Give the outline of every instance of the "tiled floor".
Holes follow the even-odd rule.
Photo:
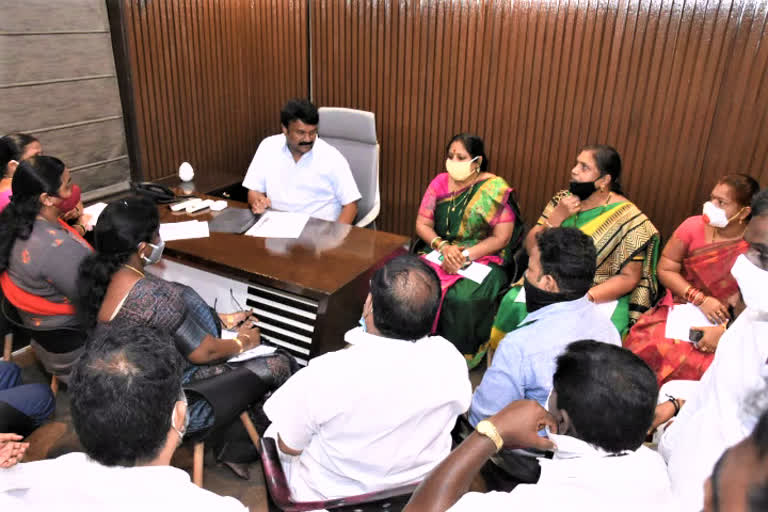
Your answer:
[[[258,461],[249,466],[250,480],[242,480],[226,467],[215,462],[211,454],[207,452],[204,475],[204,488],[221,495],[232,496],[238,499],[252,511],[265,512],[269,510],[267,493],[260,464]],[[72,426],[69,403],[69,396],[66,388],[62,388],[57,396],[56,410],[50,422],[33,433],[29,438],[31,445],[24,460],[31,461],[54,457],[73,451],[80,451],[80,446]],[[192,446],[184,443],[174,455],[173,464],[191,473],[192,465]],[[36,364],[24,366],[24,362],[20,361],[24,369],[23,373],[25,382],[47,382],[48,379]],[[485,362],[469,374],[474,388],[478,385],[485,371]]]

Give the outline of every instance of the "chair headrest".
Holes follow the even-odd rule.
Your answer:
[[[319,125],[318,130],[321,137],[326,138],[338,138],[356,141],[368,144],[377,145],[375,120],[375,116],[372,112],[338,107],[322,107],[318,109],[319,115]]]

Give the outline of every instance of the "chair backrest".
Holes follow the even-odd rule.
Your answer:
[[[400,509],[392,506],[393,502],[399,501],[403,506],[417,487],[418,483],[409,484],[395,488],[350,497],[333,499],[323,501],[297,502],[293,501],[289,485],[282,467],[275,439],[262,437],[260,441],[260,450],[264,476],[270,496],[276,505],[285,512],[298,512],[322,509],[333,509],[340,512],[346,510],[396,510]]]
[[[87,337],[85,331],[79,329],[63,327],[54,329],[37,328],[25,325],[22,321],[16,308],[4,296],[0,298],[0,308],[4,321],[8,322],[12,328],[21,332],[27,335],[34,340],[47,351],[53,353],[69,353],[79,348],[84,345]]]
[[[358,213],[355,223],[359,226],[364,226],[372,223],[378,215],[380,207],[379,176],[379,146],[376,136],[375,117],[374,113],[358,110],[334,107],[320,107],[319,112],[319,122],[318,131],[323,140],[338,149],[347,160],[362,197],[358,204]]]

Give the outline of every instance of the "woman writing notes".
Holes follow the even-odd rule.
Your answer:
[[[514,251],[520,243],[523,228],[513,191],[504,179],[487,171],[488,161],[481,137],[469,134],[458,134],[452,138],[447,147],[446,171],[432,180],[422,200],[416,222],[416,232],[420,240],[416,250],[425,255],[434,250],[440,252],[441,264],[427,261],[436,270],[441,281],[443,301],[436,323],[436,331],[454,344],[466,357],[470,367],[475,366],[485,354],[494,311],[500,294],[509,280],[503,265],[509,262]],[[491,268],[489,273],[480,284],[456,273],[473,262],[484,264]]]
[[[748,246],[742,237],[751,213],[750,200],[759,190],[759,184],[752,178],[742,174],[731,174],[720,179],[710,195],[710,201],[704,204],[703,214],[688,218],[679,226],[665,247],[659,263],[658,273],[660,282],[667,288],[666,296],[655,308],[643,315],[630,331],[624,346],[643,358],[656,374],[659,384],[672,380],[699,380],[711,362],[721,335],[725,331],[726,323],[732,320],[732,307],[738,301],[739,288],[730,271],[737,257],[747,251]],[[665,334],[668,314],[674,304],[686,304],[696,305],[709,321],[718,325],[700,327],[703,336],[697,343],[667,338]]]
[[[621,158],[615,149],[605,145],[588,145],[581,150],[571,171],[569,189],[557,193],[547,205],[537,223],[528,235],[526,243],[531,243],[539,231],[554,227],[575,227],[591,237],[597,250],[597,270],[593,286],[588,293],[589,300],[613,309],[607,313],[621,334],[626,333],[630,324],[652,305],[657,295],[656,265],[658,256],[659,235],[657,229],[641,211],[623,195],[620,184]],[[505,295],[494,322],[490,345],[495,348],[506,333],[516,328],[527,314],[525,300],[519,300],[521,286],[516,286]]]

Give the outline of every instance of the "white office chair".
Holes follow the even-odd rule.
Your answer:
[[[379,146],[376,136],[375,118],[374,113],[358,110],[334,107],[320,107],[319,112],[319,133],[322,139],[338,149],[349,163],[354,178],[362,196],[358,204],[358,213],[354,224],[359,227],[369,226],[375,228],[374,222],[380,210],[379,169]]]

